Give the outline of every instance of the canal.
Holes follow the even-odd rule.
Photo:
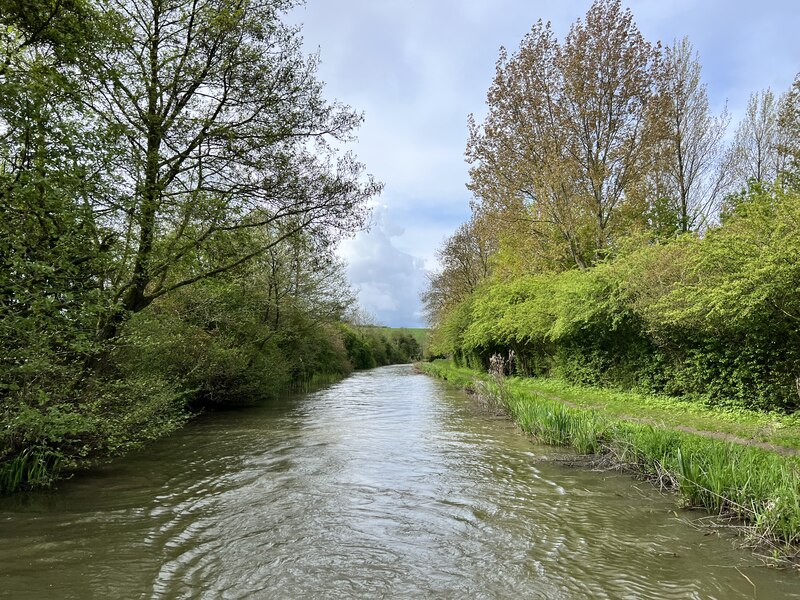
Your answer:
[[[800,598],[800,575],[764,567],[752,553],[737,548],[730,534],[690,524],[702,515],[679,510],[674,499],[626,475],[563,466],[557,459],[561,450],[533,445],[512,423],[484,411],[473,399],[404,365],[358,373],[325,389],[261,406],[203,416],[173,437],[59,485],[58,489],[0,498],[0,596],[18,599],[67,598],[607,598],[667,599]]]

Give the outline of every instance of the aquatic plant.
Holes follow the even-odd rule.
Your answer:
[[[13,458],[12,460],[0,463],[0,493],[5,493],[17,490],[22,486],[37,487],[49,485],[58,475],[62,465],[62,460],[59,455],[47,450],[27,448]]]

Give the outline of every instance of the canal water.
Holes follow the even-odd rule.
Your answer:
[[[404,365],[362,372],[322,390],[263,406],[204,416],[168,440],[59,485],[57,490],[0,498],[0,596],[18,599],[67,598],[418,598],[669,599],[800,598],[800,575],[765,567],[750,552],[736,548],[734,537],[690,525],[700,515],[679,510],[674,499],[624,475],[562,466],[555,458],[560,450],[534,445],[508,421],[486,413],[473,399]]]

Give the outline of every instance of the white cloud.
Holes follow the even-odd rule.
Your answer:
[[[343,242],[338,253],[348,262],[348,278],[358,293],[361,306],[368,312],[375,315],[380,324],[397,327],[423,327],[419,312],[419,296],[425,281],[425,260],[397,248],[393,241],[403,235],[403,229],[387,219],[388,212],[386,205],[375,207],[373,217],[374,225],[370,232],[357,235],[354,239]]]

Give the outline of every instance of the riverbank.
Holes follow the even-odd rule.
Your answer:
[[[474,389],[491,402],[507,411],[524,431],[544,443],[573,447],[579,454],[592,456],[602,464],[634,472],[668,489],[674,489],[686,508],[703,508],[739,527],[749,542],[776,561],[797,564],[800,557],[800,420],[791,416],[740,410],[721,410],[678,399],[572,385],[553,379],[492,376],[443,361],[420,364],[422,371],[464,388]]]
[[[170,435],[202,412],[233,409],[270,401],[289,393],[312,390],[336,382],[355,371],[391,364],[405,364],[422,357],[420,345],[411,334],[398,330],[355,326],[339,322],[300,332],[288,326],[277,335],[263,339],[247,332],[235,333],[227,329],[213,335],[158,311],[143,312],[124,325],[133,332],[122,339],[131,343],[115,342],[103,367],[63,389],[52,389],[53,383],[42,377],[40,394],[32,400],[29,387],[20,386],[5,397],[0,393],[0,495],[52,486],[53,482],[104,463]]]

